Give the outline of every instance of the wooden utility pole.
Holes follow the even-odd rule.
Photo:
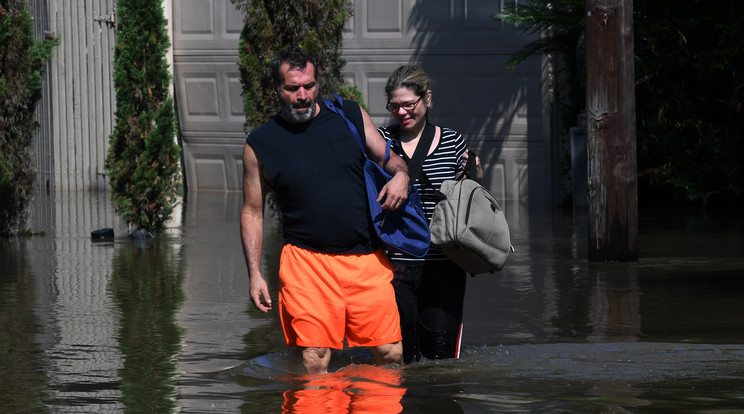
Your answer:
[[[587,140],[589,213],[589,244],[588,255],[590,261],[633,261],[638,259],[638,223],[636,154],[633,25],[633,0],[586,0],[587,115]]]

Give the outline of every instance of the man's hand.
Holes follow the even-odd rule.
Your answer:
[[[266,313],[272,309],[272,302],[269,293],[267,284],[264,278],[260,275],[251,275],[249,284],[250,288],[250,297],[255,307],[260,311]]]
[[[407,172],[399,170],[393,177],[381,190],[376,201],[380,202],[384,201],[381,206],[382,209],[395,210],[404,205],[408,197],[409,179]]]

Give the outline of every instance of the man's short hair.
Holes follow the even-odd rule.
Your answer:
[[[284,63],[289,63],[291,69],[304,69],[308,63],[312,64],[315,70],[316,80],[318,72],[317,64],[315,58],[309,53],[303,49],[295,45],[286,48],[276,53],[271,60],[271,74],[275,87],[278,87],[283,81],[280,71],[281,67]]]

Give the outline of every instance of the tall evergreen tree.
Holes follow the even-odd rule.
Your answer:
[[[236,5],[246,14],[239,44],[239,61],[247,128],[256,127],[278,111],[278,102],[271,90],[271,81],[269,63],[272,56],[281,49],[291,45],[298,45],[315,56],[318,63],[318,77],[320,85],[320,96],[329,96],[335,90],[345,97],[357,100],[363,105],[361,95],[356,87],[344,86],[341,69],[345,63],[340,57],[344,23],[348,20],[352,13],[350,0],[239,0]]]
[[[27,208],[31,198],[35,177],[31,144],[37,123],[34,116],[37,104],[41,97],[41,86],[42,70],[45,63],[52,55],[53,48],[59,44],[59,40],[38,40],[34,39],[31,15],[24,0],[0,1],[0,235],[7,235],[19,232],[27,219]]]
[[[174,106],[169,90],[171,79],[165,55],[171,43],[167,34],[161,0],[118,0],[117,5],[117,41],[114,60],[114,81],[117,105],[115,130],[110,137],[110,146],[106,162],[112,190],[113,203],[117,212],[129,225],[150,230],[163,229],[175,206],[180,174],[180,149],[175,141],[176,127]]]

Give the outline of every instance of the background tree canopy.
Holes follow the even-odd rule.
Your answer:
[[[335,90],[346,98],[354,99],[363,105],[361,95],[357,88],[345,86],[341,71],[345,63],[341,56],[341,48],[344,23],[352,16],[352,6],[350,0],[238,0],[237,7],[244,13],[245,19],[239,42],[239,64],[243,89],[243,96],[247,130],[256,127],[278,112],[278,102],[271,90],[271,81],[269,63],[272,56],[280,50],[291,45],[297,45],[314,55],[318,64],[317,75],[320,86],[320,97],[327,97]]]
[[[639,203],[641,207],[678,207],[683,206],[732,207],[744,204],[742,189],[744,178],[744,54],[740,46],[744,37],[744,2],[733,0],[706,2],[699,0],[672,0],[638,1],[634,2],[634,22],[636,93],[636,124]],[[535,53],[559,53],[564,55],[569,79],[558,88],[586,87],[581,78],[584,69],[581,65],[583,43],[574,34],[583,31],[583,0],[536,0],[526,5],[508,6],[497,18],[516,25],[518,29],[545,35],[516,53],[512,65]],[[560,104],[564,113],[574,114],[577,102],[583,105],[585,90],[580,95]],[[571,97],[573,92],[568,90],[558,96]]]
[[[744,39],[744,2],[732,0],[709,2],[698,0],[665,0],[652,2],[636,1],[634,7],[636,70],[636,93],[639,182],[639,192],[645,205],[665,205],[671,202],[678,205],[700,204],[719,207],[742,203],[744,175],[744,52],[741,46]]]

